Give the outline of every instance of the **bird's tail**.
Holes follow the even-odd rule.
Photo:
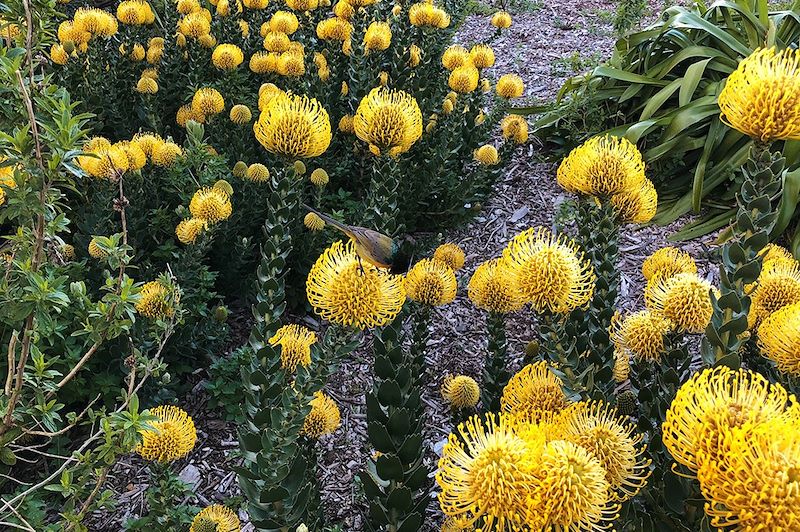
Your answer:
[[[301,203],[302,207],[311,212],[315,214],[321,218],[327,223],[331,225],[344,233],[349,236],[351,236],[352,232],[350,228],[345,224],[336,220],[330,216],[319,211],[315,209],[304,203]]]

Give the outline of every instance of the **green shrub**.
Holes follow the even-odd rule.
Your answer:
[[[206,384],[206,389],[210,395],[209,406],[221,413],[223,418],[230,421],[242,420],[243,415],[241,407],[241,368],[250,366],[253,355],[252,347],[244,346],[235,350],[227,356],[222,356],[216,359],[209,367],[209,380]]]
[[[717,0],[707,8],[697,2],[691,7],[673,7],[666,10],[661,20],[646,29],[626,35],[617,41],[611,59],[588,74],[567,80],[554,104],[547,108],[528,108],[527,112],[544,112],[535,125],[535,134],[551,146],[555,146],[554,155],[559,156],[594,134],[605,131],[625,137],[641,146],[660,197],[660,210],[655,222],[667,225],[689,211],[700,212],[701,207],[709,207],[707,215],[676,236],[693,237],[726,225],[732,217],[735,191],[739,189],[738,183],[732,183],[734,173],[746,160],[751,141],[739,132],[725,126],[720,120],[717,98],[727,78],[741,59],[760,46],[774,44],[781,48],[794,45],[800,37],[800,15],[796,1],[792,10],[767,12],[767,0],[734,3]],[[786,179],[793,183],[800,180],[800,143],[790,141],[778,147],[785,155],[790,172]],[[780,220],[773,233],[776,237],[791,224],[798,198],[795,186],[782,200]],[[597,116],[606,118],[598,124]],[[583,134],[575,136],[576,127]]]

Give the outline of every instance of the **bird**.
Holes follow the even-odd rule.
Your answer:
[[[345,234],[355,245],[355,250],[360,259],[379,268],[387,269],[394,274],[402,274],[408,271],[412,261],[414,240],[410,237],[406,237],[399,242],[391,237],[374,230],[362,227],[345,224],[303,203],[303,208],[317,215],[328,224]]]

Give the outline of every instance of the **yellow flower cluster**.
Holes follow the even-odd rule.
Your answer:
[[[695,262],[689,254],[674,247],[665,247],[659,249],[646,258],[642,265],[641,270],[645,280],[649,281],[657,276],[668,278],[681,273],[687,273],[696,274],[698,270]]]
[[[759,347],[764,356],[775,362],[778,370],[793,377],[800,377],[800,303],[794,303],[783,307],[769,315],[760,326],[758,330]]]
[[[227,44],[219,44],[214,50],[212,54],[212,64],[220,70],[229,71],[236,69],[243,61],[244,57],[242,50],[237,45],[225,43]]]
[[[789,394],[780,384],[772,384],[759,374],[748,370],[733,370],[722,366],[697,373],[680,388],[668,411],[662,428],[664,445],[676,461],[699,480],[701,491],[708,502],[705,507],[713,527],[722,529],[735,526],[739,530],[793,530],[800,521],[800,493],[796,488],[798,466],[800,466],[800,409],[794,396]]]
[[[487,530],[597,530],[610,528],[619,511],[620,503],[634,496],[647,483],[650,462],[646,459],[642,436],[634,433],[634,428],[603,403],[583,402],[567,406],[564,399],[561,411],[536,418],[506,412],[472,417],[458,427],[444,447],[436,478],[441,491],[439,497],[440,507],[445,515],[464,530],[470,530],[478,523]]]
[[[309,366],[311,362],[311,347],[317,340],[316,334],[305,327],[298,325],[284,325],[267,341],[271,346],[281,345],[281,367],[291,373],[295,372],[298,365],[305,367]]]
[[[150,423],[152,428],[141,431],[141,443],[137,446],[136,451],[143,459],[162,463],[171,462],[185,456],[194,448],[197,438],[195,426],[191,417],[183,410],[177,407],[170,405],[166,406],[159,406],[149,410],[149,414],[155,416],[157,420]]]
[[[161,137],[151,134],[137,134],[129,141],[121,141],[113,144],[103,137],[94,137],[84,144],[83,150],[86,154],[78,157],[78,164],[87,174],[93,177],[104,179],[116,180],[126,172],[134,172],[139,171],[145,166],[149,159],[152,164],[162,167],[170,167],[182,153],[181,147],[170,141],[164,141]]]
[[[502,135],[505,139],[510,140],[517,144],[522,144],[528,141],[528,124],[523,116],[512,114],[508,114],[501,121],[501,129]]]
[[[668,319],[649,310],[643,310],[629,315],[623,318],[616,314],[612,320],[610,334],[617,351],[627,357],[632,357],[637,360],[652,362],[658,362],[665,349],[665,336],[672,331],[672,322]]]
[[[371,51],[382,51],[387,49],[391,42],[392,34],[391,29],[388,23],[384,22],[375,21],[368,26],[363,39],[363,44],[365,53],[369,53]]]
[[[653,314],[669,320],[678,332],[702,333],[709,323],[713,312],[713,307],[711,299],[712,286],[709,282],[692,273],[681,273],[671,277],[655,276],[648,283],[645,290],[645,301],[648,308]]]
[[[0,206],[6,203],[6,188],[16,188],[16,182],[14,176],[14,166],[7,164],[3,166],[7,158],[0,156]]]
[[[232,213],[232,207],[231,198],[233,190],[229,183],[222,180],[215,183],[213,187],[203,187],[195,192],[189,204],[189,210],[192,217],[182,220],[176,228],[176,235],[181,243],[188,244],[194,244],[199,235],[214,224],[227,219]]]

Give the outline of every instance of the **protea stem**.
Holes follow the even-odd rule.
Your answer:
[[[487,317],[488,350],[488,354],[483,371],[483,384],[481,388],[481,403],[484,411],[498,412],[500,408],[500,401],[503,390],[511,377],[506,367],[507,353],[507,342],[505,324],[505,314],[490,312]]]
[[[748,316],[750,308],[750,298],[745,292],[745,286],[756,281],[761,271],[762,261],[759,253],[769,242],[769,236],[776,222],[778,213],[772,206],[771,200],[780,190],[781,184],[780,177],[785,166],[785,160],[780,153],[771,153],[769,144],[757,143],[751,148],[748,160],[743,168],[744,180],[737,198],[738,209],[733,228],[734,237],[722,247],[720,270],[720,294],[718,298],[712,293],[713,312],[702,346],[702,355],[705,363],[710,365],[721,361],[734,368],[741,364],[740,350],[748,338]]]
[[[399,215],[398,190],[399,186],[397,161],[392,157],[385,155],[374,158],[373,171],[366,203],[365,226],[384,233],[393,237],[402,231],[399,221]]]

